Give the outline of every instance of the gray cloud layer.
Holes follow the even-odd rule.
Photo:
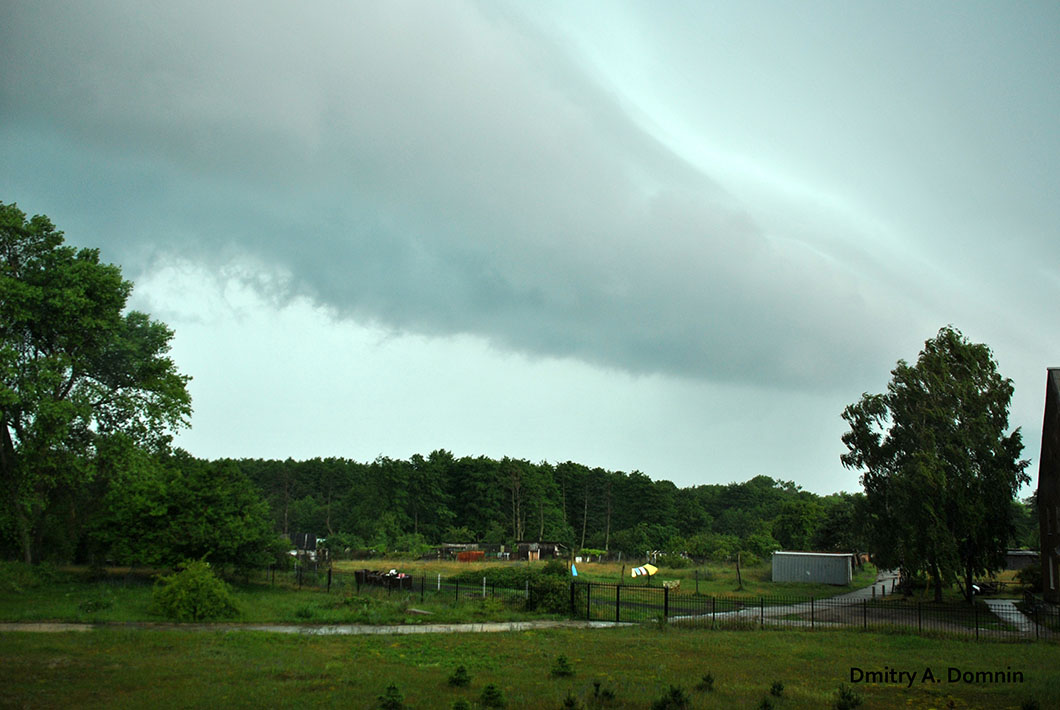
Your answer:
[[[893,363],[895,334],[913,326],[922,340],[938,325],[912,302],[915,262],[898,262],[855,234],[778,232],[776,215],[765,215],[655,139],[554,37],[497,6],[450,3],[173,3],[34,4],[7,6],[0,52],[4,149],[44,194],[54,171],[65,165],[69,201],[95,204],[97,241],[122,260],[161,258],[173,253],[211,261],[250,256],[285,274],[292,291],[310,295],[340,315],[433,335],[471,333],[520,352],[571,357],[623,370],[803,388],[855,383]],[[34,168],[33,154],[50,151],[44,167]]]

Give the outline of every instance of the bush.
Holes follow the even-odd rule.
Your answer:
[[[554,677],[570,677],[574,675],[574,669],[570,664],[566,656],[560,655],[555,660],[551,669],[551,675]]]
[[[472,679],[463,665],[459,665],[448,679],[448,684],[453,687],[468,687]]]
[[[480,703],[483,708],[502,710],[507,707],[507,703],[503,695],[502,691],[492,684],[487,684],[483,690],[480,699]]]
[[[764,696],[757,706],[757,710],[774,710],[774,701],[768,696]]]
[[[1040,564],[1035,564],[1019,570],[1015,575],[1020,584],[1026,587],[1033,592],[1040,592],[1043,590],[1042,583],[1042,569]]]
[[[451,710],[471,710],[471,707],[467,700],[463,699],[458,699],[451,705]]]
[[[772,685],[770,690],[770,694],[775,697],[780,697],[783,695],[784,685],[781,681],[774,681]]]
[[[20,593],[29,589],[59,581],[61,575],[50,563],[44,563],[33,565],[13,561],[9,562],[0,560],[0,592],[11,592]]]
[[[696,686],[695,690],[710,692],[714,690],[714,678],[713,674],[708,672],[702,676],[700,683]]]
[[[652,710],[687,710],[690,706],[690,699],[681,687],[677,686],[670,686],[668,692],[652,703]]]
[[[403,698],[395,684],[390,684],[385,690],[384,694],[378,697],[378,708],[381,710],[403,710],[404,706]]]
[[[528,610],[538,610],[550,613],[564,614],[570,612],[570,584],[565,577],[561,578],[553,576],[540,575],[530,583],[530,596],[527,606]]]
[[[687,557],[678,554],[670,553],[664,553],[657,556],[657,564],[661,567],[665,567],[673,569],[684,569],[692,567],[696,564]]]
[[[552,559],[548,560],[541,570],[541,574],[552,576],[557,576],[565,579],[570,573],[567,563],[557,558]]]
[[[840,685],[836,693],[836,699],[833,705],[833,710],[853,710],[863,704],[863,700],[859,692],[845,685]]]
[[[561,706],[562,710],[581,710],[583,706],[569,689],[568,692]]]
[[[208,563],[204,561],[193,561],[185,564],[184,569],[175,574],[158,578],[153,593],[153,603],[164,616],[180,621],[193,621],[236,616],[238,610],[232,598],[229,586],[216,576]]]

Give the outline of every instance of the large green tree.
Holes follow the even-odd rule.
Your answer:
[[[1001,376],[988,346],[969,342],[958,330],[948,326],[926,343],[915,364],[899,360],[885,394],[866,394],[842,413],[850,428],[842,437],[849,451],[840,458],[845,466],[862,471],[870,538],[880,564],[927,575],[933,583],[936,601],[941,599],[943,585],[963,577],[965,593],[970,596],[972,576],[1000,569],[1013,525],[1012,500],[1029,477],[1023,472],[1028,463],[1020,458],[1022,443],[1019,429],[1008,433],[1008,412],[1013,389],[1011,381]]]
[[[191,410],[186,384],[189,378],[180,374],[167,354],[172,333],[166,326],[139,312],[125,310],[132,287],[117,266],[101,263],[98,250],[65,246],[63,236],[44,215],[29,219],[16,205],[0,203],[0,489],[4,498],[0,522],[15,539],[25,561],[32,562],[44,517],[57,492],[80,484],[94,471],[99,441],[119,434],[146,448],[164,448],[171,430],[186,424]]]

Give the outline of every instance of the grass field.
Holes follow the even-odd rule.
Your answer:
[[[387,685],[394,683],[410,708],[449,708],[462,697],[474,708],[486,683],[496,684],[512,708],[561,708],[569,691],[584,708],[647,708],[672,685],[681,686],[691,699],[691,708],[756,708],[775,682],[783,683],[782,696],[772,698],[775,709],[831,708],[836,688],[844,682],[864,696],[863,708],[1018,708],[1032,698],[1043,708],[1060,707],[1060,645],[1046,644],[971,643],[861,632],[691,631],[669,628],[634,627],[618,629],[533,631],[517,633],[334,637],[312,637],[250,632],[205,632],[102,629],[89,632],[52,634],[0,633],[0,707],[79,708],[205,707],[218,708],[283,707],[374,708]],[[901,682],[851,683],[859,669],[881,673],[891,669],[904,674]],[[949,682],[950,667],[964,672],[1003,671],[1002,677],[976,682]],[[576,673],[570,678],[552,678],[549,672],[559,655],[565,655]],[[458,665],[465,666],[472,680],[469,688],[451,688],[446,681]],[[713,693],[693,689],[708,672],[715,677]],[[595,682],[615,696],[610,702],[596,702]],[[920,682],[927,667],[940,682]],[[917,675],[911,687],[906,679],[909,672]]]
[[[765,563],[743,568],[740,575],[743,585],[741,590],[734,564],[720,563],[680,569],[661,568],[651,583],[657,586],[664,580],[680,580],[683,592],[699,590],[702,595],[795,596],[824,598],[867,586],[875,580],[876,568],[870,565],[858,570],[851,585],[845,586],[797,583],[775,583],[771,581],[771,564]],[[453,561],[360,560],[335,562],[335,568],[342,573],[364,568],[384,570],[397,569],[405,573],[449,576],[528,563],[498,562],[482,562],[464,563]],[[613,584],[640,585],[647,583],[643,577],[635,578],[630,577],[631,565],[612,562],[595,562],[591,563],[577,563],[578,579],[582,581]],[[535,562],[536,567],[543,566],[544,562]]]

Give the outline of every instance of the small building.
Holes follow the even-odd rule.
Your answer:
[[[1018,550],[1010,549],[1006,551],[1005,564],[1005,570],[1016,571],[1039,564],[1039,553],[1035,550]]]
[[[1043,597],[1047,602],[1060,603],[1060,368],[1049,368],[1047,374],[1045,404],[1037,495],[1040,530],[1040,542]]]
[[[822,553],[777,551],[772,555],[772,582],[803,582],[846,585],[851,583],[855,556],[851,553]]]
[[[514,557],[517,559],[526,559],[532,561],[559,558],[563,556],[561,551],[564,546],[560,543],[556,542],[539,542],[518,541]]]

